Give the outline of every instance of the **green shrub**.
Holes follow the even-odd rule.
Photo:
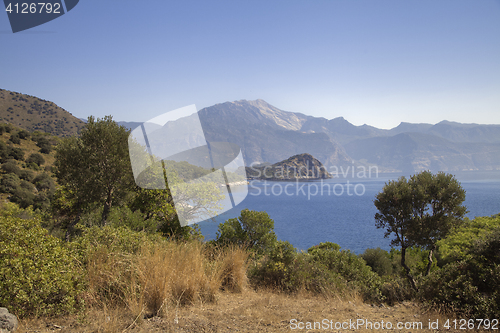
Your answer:
[[[367,265],[371,267],[373,271],[377,273],[380,276],[388,275],[392,274],[393,269],[389,253],[381,248],[374,249],[366,249],[364,253],[359,256],[365,261]]]
[[[18,134],[12,134],[9,139],[9,141],[10,141],[15,144],[20,144],[20,138]]]
[[[380,277],[367,266],[364,260],[348,250],[344,250],[340,251],[329,245],[322,245],[325,243],[320,243],[319,246],[312,247],[308,249],[308,253],[312,256],[312,260],[316,263],[324,265],[327,269],[340,275],[346,282],[350,288],[359,292],[365,300],[381,300],[381,295],[380,291],[381,281]]]
[[[420,297],[432,306],[472,318],[500,318],[500,229],[496,229],[482,239],[478,239],[466,254],[464,260],[447,264],[441,269],[436,271],[424,280],[419,291]]]
[[[276,242],[276,235],[274,232],[274,222],[266,212],[251,211],[247,209],[241,211],[240,217],[227,220],[223,223],[219,224],[218,230],[216,236],[215,243],[222,245],[230,245],[245,246],[259,253],[263,253],[273,248]]]
[[[12,191],[11,199],[10,197],[11,202],[17,203],[21,208],[26,208],[33,205],[35,201],[36,196],[31,190],[21,187],[17,188]],[[24,182],[26,181],[22,181],[20,182]]]
[[[0,304],[7,305],[12,312],[21,317],[30,316],[54,315],[75,312],[80,305],[77,296],[79,289],[79,278],[80,272],[66,247],[61,241],[49,235],[45,229],[40,226],[41,219],[30,210],[21,210],[17,205],[8,203],[0,213]]]
[[[53,179],[46,173],[42,173],[38,175],[32,180],[32,182],[36,187],[38,191],[45,191],[51,194],[55,191],[55,183]]]
[[[22,170],[21,170],[19,174],[19,178],[27,181],[30,182],[33,180],[34,176],[33,172],[29,170],[24,169]]]
[[[16,175],[19,176],[21,172],[20,168],[18,167],[16,162],[10,160],[6,162],[1,165],[1,169],[6,173],[11,173]]]
[[[42,155],[41,155],[37,153],[33,153],[26,159],[26,163],[34,163],[39,166],[40,166],[45,163],[45,160]]]
[[[21,180],[19,178],[16,174],[10,173],[8,174],[3,175],[0,181],[0,192],[5,193],[12,193],[15,189],[19,188]]]
[[[296,249],[287,241],[280,241],[274,242],[274,246],[268,249],[268,251],[264,257],[257,261],[250,271],[249,275],[255,285],[261,285],[286,290],[286,289],[294,291],[298,289],[288,283],[291,271],[290,270],[292,264],[297,254]]]
[[[21,130],[16,134],[18,135],[20,139],[29,139],[30,135],[31,134],[27,131],[25,130]]]
[[[24,152],[21,148],[13,147],[9,147],[9,149],[8,156],[16,160],[23,161],[24,159]]]
[[[469,253],[475,242],[480,239],[484,239],[488,235],[495,229],[500,227],[500,215],[495,215],[490,217],[477,217],[472,220],[466,219],[460,227],[456,229],[448,236],[438,242],[438,253],[439,263],[442,265],[451,262],[465,259],[467,253]]]

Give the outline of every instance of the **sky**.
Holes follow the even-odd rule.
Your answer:
[[[79,118],[112,116],[117,121],[145,121],[165,112],[193,104],[199,109],[226,101],[263,99],[280,109],[330,119],[341,116],[355,125],[367,124],[381,128],[393,128],[401,122],[434,123],[445,120],[469,123],[500,124],[500,0],[465,1],[459,0],[245,0],[181,1],[81,0],[74,9],[53,21],[22,32],[12,33],[6,12],[0,14],[0,88],[20,92],[52,101]]]

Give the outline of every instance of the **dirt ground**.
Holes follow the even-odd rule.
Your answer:
[[[166,314],[162,317],[145,318],[141,315],[134,318],[124,309],[92,311],[80,316],[42,319],[29,319],[21,320],[17,332],[139,332],[300,332],[365,332],[369,331],[388,332],[455,332],[442,327],[448,318],[433,312],[426,312],[413,303],[407,302],[393,306],[366,304],[358,300],[346,301],[301,295],[292,296],[265,291],[246,291],[240,294],[220,293],[216,303],[205,304],[201,303],[177,308],[166,309]],[[430,329],[428,325],[437,321],[437,329]]]

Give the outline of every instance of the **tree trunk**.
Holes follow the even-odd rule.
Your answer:
[[[428,258],[428,263],[426,272],[425,276],[428,276],[431,270],[431,268],[433,261],[432,257],[433,253],[434,248],[435,250],[435,245],[433,245],[430,249],[429,255]]]
[[[409,267],[406,264],[405,259],[406,251],[406,247],[402,247],[401,250],[401,264],[404,269],[405,269],[407,278],[410,283],[410,284],[415,291],[418,291],[418,289],[416,285],[416,281],[415,280],[411,274]]]
[[[103,227],[106,223],[110,210],[112,203],[112,196],[113,190],[112,188],[108,191],[108,195],[106,201],[105,200],[102,216],[101,220],[101,224]]]

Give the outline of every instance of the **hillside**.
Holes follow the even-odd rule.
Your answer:
[[[320,179],[333,178],[327,171],[324,165],[310,154],[305,153],[293,156],[283,161],[270,165],[255,166],[246,168],[248,178],[274,180],[287,180],[310,179]]]
[[[56,183],[52,173],[52,166],[55,160],[53,147],[60,139],[49,134],[40,132],[29,133],[25,130],[13,126],[9,124],[0,124],[0,199],[3,201],[9,201],[17,203],[22,207],[26,207],[31,205],[35,208],[46,208],[49,204],[49,199],[54,192]]]
[[[32,132],[35,131],[40,131],[61,137],[66,137],[78,134],[85,123],[54,103],[32,96],[2,89],[0,89],[0,122],[9,123]]]

